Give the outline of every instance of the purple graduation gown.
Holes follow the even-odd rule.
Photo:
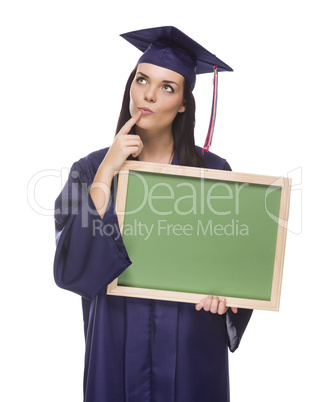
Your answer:
[[[118,230],[117,218],[114,211],[115,189],[111,194],[109,207],[102,220],[97,214],[89,193],[89,189],[99,165],[108,149],[101,149],[81,159],[72,166],[68,180],[55,204],[55,219],[57,248],[54,263],[54,275],[57,285],[82,296],[83,313],[86,345],[84,380],[84,402],[229,402],[228,347],[232,352],[237,349],[252,312],[241,308],[236,315],[230,310],[223,316],[203,311],[196,311],[194,304],[141,299],[106,295],[106,286],[124,271],[131,263]],[[202,156],[208,168],[231,170],[227,161],[210,152]],[[93,230],[100,225],[117,230]],[[172,164],[180,164],[175,154]],[[197,151],[201,154],[201,149],[197,146]]]

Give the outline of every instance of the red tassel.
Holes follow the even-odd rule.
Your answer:
[[[202,154],[204,154],[204,151],[208,152],[211,146],[214,129],[216,116],[217,109],[217,105],[218,83],[218,71],[216,67],[217,66],[212,67],[214,68],[213,95],[212,107],[210,121],[206,139],[202,150]]]

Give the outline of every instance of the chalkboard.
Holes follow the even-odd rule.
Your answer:
[[[181,301],[196,303],[209,294],[226,298],[229,306],[275,310],[279,310],[279,305],[291,183],[288,179],[269,176],[254,175],[215,170],[129,161],[122,168],[119,175],[116,210],[124,243],[133,264],[108,287],[108,294]]]

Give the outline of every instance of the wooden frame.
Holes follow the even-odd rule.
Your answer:
[[[229,182],[250,183],[268,186],[270,187],[281,188],[281,196],[278,220],[277,234],[273,275],[272,287],[270,300],[258,300],[246,298],[229,297],[224,294],[214,296],[225,297],[227,301],[227,305],[231,307],[248,308],[278,311],[279,308],[284,258],[289,207],[291,183],[291,179],[280,177],[267,176],[209,169],[141,162],[127,161],[123,166],[119,174],[116,209],[120,228],[122,235],[124,224],[124,215],[126,200],[128,183],[129,171],[148,172],[170,175],[175,175],[200,178],[222,180]],[[115,295],[164,300],[183,302],[198,303],[206,294],[179,292],[175,291],[150,289],[125,286],[118,286],[118,278],[108,285],[107,295]]]

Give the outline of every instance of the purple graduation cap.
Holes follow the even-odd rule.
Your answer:
[[[214,84],[212,108],[210,122],[205,143],[202,152],[206,151],[208,152],[211,145],[215,122],[217,103],[218,71],[232,71],[234,70],[188,36],[178,29],[172,26],[163,26],[124,33],[120,35],[129,42],[143,52],[143,54],[136,64],[145,63],[149,63],[172,70],[182,75],[187,81],[193,90],[196,80],[196,74],[209,73],[214,71]]]

